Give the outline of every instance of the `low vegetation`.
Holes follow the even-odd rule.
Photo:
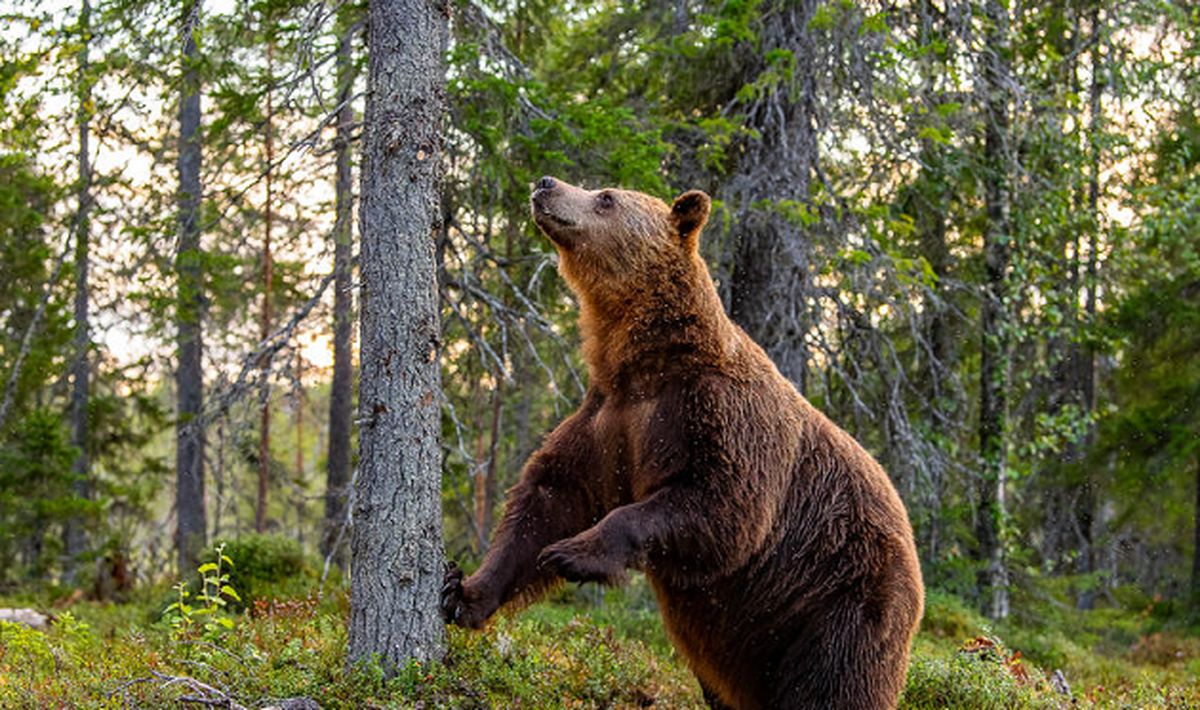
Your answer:
[[[408,666],[390,680],[370,665],[345,671],[347,597],[338,584],[321,593],[315,583],[303,594],[253,598],[239,607],[233,581],[265,587],[250,565],[273,570],[272,554],[288,554],[257,541],[249,544],[260,556],[240,566],[227,552],[247,545],[228,545],[222,569],[207,568],[208,594],[195,583],[188,585],[187,611],[162,602],[179,591],[161,587],[140,590],[123,605],[55,598],[53,594],[0,598],[0,607],[34,607],[49,611],[55,620],[45,631],[0,621],[0,708],[78,707],[91,708],[195,706],[199,701],[231,707],[267,707],[290,698],[306,698],[324,708],[704,708],[697,685],[667,641],[645,581],[636,576],[624,589],[571,588],[519,614],[499,617],[483,634],[449,629],[449,651],[443,664]],[[902,702],[903,708],[1193,708],[1200,705],[1200,640],[1171,606],[1130,593],[1114,595],[1109,606],[1083,613],[1068,605],[1066,589],[1039,588],[1017,596],[1013,621],[991,626],[958,597],[931,590]],[[297,590],[316,575],[308,564],[291,580],[276,579],[276,588]]]

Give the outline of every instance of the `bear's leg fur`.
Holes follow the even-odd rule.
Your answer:
[[[530,602],[556,582],[554,570],[537,564],[538,555],[546,545],[575,534],[603,515],[604,507],[600,495],[586,486],[587,476],[579,475],[593,465],[596,457],[591,421],[601,404],[598,396],[590,395],[581,408],[552,432],[544,444],[529,460],[518,483],[508,493],[505,514],[493,537],[491,545],[478,571],[464,580],[456,567],[447,572],[442,593],[442,612],[447,621],[477,629],[500,607],[518,597]]]
[[[744,562],[767,529],[761,522],[766,517],[760,509],[761,500],[723,501],[730,509],[716,514],[712,502],[721,500],[713,491],[697,484],[669,484],[663,486],[643,500],[614,509],[597,524],[572,537],[546,547],[540,558],[541,564],[556,569],[564,579],[580,582],[593,581],[608,583],[619,580],[624,569],[644,567],[650,554],[657,567],[671,570],[672,580],[699,583],[735,569]],[[705,567],[689,569],[685,560],[706,560]],[[707,508],[712,514],[698,517],[692,511]],[[676,564],[663,564],[664,560],[683,561]]]
[[[733,707],[725,704],[716,693],[702,683],[700,683],[704,700],[711,710],[735,710]]]
[[[810,627],[781,651],[778,662],[768,673],[764,684],[766,707],[782,710],[887,710],[894,707],[903,685],[907,658],[907,646],[892,641],[890,637],[904,633],[898,624],[885,618],[871,618],[860,605],[848,600],[826,616],[825,623]]]

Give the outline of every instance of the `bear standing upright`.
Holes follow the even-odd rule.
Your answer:
[[[531,199],[534,219],[559,250],[561,273],[577,295],[590,387],[580,408],[557,427],[525,465],[520,481],[508,493],[506,512],[479,571],[464,580],[456,568],[448,572],[441,605],[448,621],[478,628],[501,606],[516,599],[530,601],[560,579],[616,583],[628,568],[643,569],[656,594],[667,631],[697,676],[711,707],[843,709],[894,708],[905,679],[910,644],[922,614],[923,586],[910,524],[902,502],[883,469],[855,440],[807,402],[747,335],[727,318],[696,243],[710,211],[710,198],[699,190],[685,193],[670,206],[643,193],[614,189],[588,191],[548,177],[538,181]]]

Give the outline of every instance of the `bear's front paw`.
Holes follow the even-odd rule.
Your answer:
[[[447,565],[440,596],[440,610],[444,621],[468,628],[480,628],[489,616],[492,610],[479,594],[474,592],[468,582],[465,582],[463,572],[454,562]]]
[[[597,540],[582,536],[578,536],[560,541],[545,548],[539,555],[538,565],[555,570],[558,575],[570,581],[581,582],[597,582],[610,585],[620,584],[625,578],[625,559],[607,549]]]
[[[456,563],[448,562],[445,572],[440,597],[440,609],[443,619],[448,623],[455,623],[461,618],[463,603],[463,573]]]

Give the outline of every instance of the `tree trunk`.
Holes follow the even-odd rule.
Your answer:
[[[810,182],[818,154],[813,103],[816,99],[816,79],[801,71],[796,77],[746,106],[746,124],[760,136],[749,142],[735,172],[721,193],[736,218],[734,233],[740,237],[733,251],[727,304],[732,318],[765,350],[782,373],[803,392],[807,389],[808,349],[804,338],[812,323],[809,311],[811,241],[782,204],[792,203],[808,207]],[[817,3],[807,0],[797,3],[772,3],[759,30],[761,56],[775,50],[791,51],[799,67],[807,66],[818,51],[807,29]],[[750,83],[764,67],[752,67],[744,78]]]
[[[295,489],[296,539],[303,546],[305,541],[304,528],[304,518],[305,498],[304,494],[305,466],[303,428],[303,420],[305,401],[305,392],[302,378],[303,374],[303,359],[298,348],[295,352],[295,434],[296,441],[295,452]]]
[[[336,157],[334,255],[335,269],[334,294],[333,372],[330,397],[326,492],[321,550],[325,557],[333,554],[335,564],[344,569],[346,560],[342,551],[333,549],[339,537],[338,531],[345,518],[346,489],[351,473],[351,425],[353,394],[352,352],[353,336],[352,254],[353,250],[353,200],[351,143],[354,117],[351,101],[354,80],[353,39],[355,31],[354,16],[348,4],[340,10],[339,24],[341,33],[337,56],[338,99],[339,103],[335,143]]]
[[[77,117],[79,179],[75,228],[75,268],[76,284],[74,310],[75,327],[73,341],[74,358],[70,412],[71,424],[71,443],[79,452],[73,464],[73,491],[76,497],[86,500],[91,498],[89,451],[88,446],[88,412],[90,369],[89,360],[89,212],[91,205],[91,170],[89,154],[91,91],[89,61],[91,7],[89,0],[83,0],[79,17],[80,47],[78,58],[79,85]],[[64,537],[64,582],[71,585],[75,582],[79,556],[87,547],[84,515],[75,514],[68,520]]]
[[[487,449],[484,450],[484,433],[480,431],[477,438],[476,469],[474,480],[474,509],[476,540],[476,548],[481,555],[487,551],[492,524],[492,511],[495,505],[497,465],[499,436],[503,395],[503,380],[498,379],[491,393],[491,413]],[[486,466],[482,464],[486,455]]]
[[[222,514],[226,499],[225,490],[225,447],[226,443],[225,426],[225,419],[218,419],[217,428],[217,440],[218,446],[216,456],[216,468],[214,474],[216,486],[214,506],[214,526],[212,530],[214,539],[222,538],[223,522]]]
[[[985,196],[987,219],[983,245],[986,275],[981,308],[981,363],[979,440],[983,469],[980,476],[977,515],[979,555],[985,566],[980,575],[980,590],[984,613],[995,621],[1008,615],[1008,577],[1001,531],[1006,514],[1005,505],[1006,436],[1009,329],[1006,299],[1008,294],[1007,273],[1011,259],[1009,137],[1008,96],[1008,9],[998,0],[989,0],[986,5],[988,27],[984,47],[982,87],[985,92]]]
[[[356,663],[376,656],[388,674],[407,659],[438,659],[444,652],[444,628],[438,608],[444,565],[440,500],[441,480],[439,322],[433,240],[440,221],[445,73],[442,57],[448,41],[449,3],[416,0],[372,1],[369,7],[369,67],[361,184],[361,289],[360,471],[355,491],[349,660]]]
[[[180,234],[176,262],[178,283],[177,326],[178,363],[176,373],[177,418],[176,425],[176,493],[178,574],[186,574],[195,568],[206,541],[204,486],[204,448],[202,342],[202,323],[205,310],[200,233],[202,190],[200,181],[201,161],[201,120],[199,58],[194,36],[200,25],[201,0],[193,0],[187,4],[183,24],[183,75],[179,108],[180,135],[177,167],[179,180],[178,217]]]
[[[952,309],[948,302],[952,294],[947,285],[950,270],[951,256],[947,241],[946,216],[948,197],[942,189],[933,194],[919,194],[914,209],[922,254],[928,262],[936,279],[930,287],[930,296],[927,301],[924,322],[928,351],[924,388],[928,416],[934,427],[955,419],[957,400],[948,392],[955,355],[950,318]],[[931,457],[926,463],[930,472],[926,494],[929,500],[923,533],[924,561],[932,567],[938,563],[942,533],[942,508],[946,493],[947,467],[945,461]],[[923,153],[926,166],[941,165],[937,150],[930,145]],[[931,174],[930,185],[942,184],[944,177],[936,173],[939,168],[927,167]]]
[[[1195,475],[1195,488],[1194,539],[1191,582],[1192,609],[1200,610],[1200,456],[1195,463],[1196,468]]]
[[[1103,35],[1100,20],[1099,3],[1091,9],[1090,20],[1094,43],[1091,53],[1091,82],[1089,94],[1089,129],[1090,166],[1088,184],[1088,213],[1090,217],[1086,269],[1085,325],[1093,328],[1096,314],[1098,277],[1097,268],[1098,233],[1101,226],[1099,207],[1099,175],[1101,154],[1099,133],[1101,129],[1103,84],[1101,68]],[[1096,514],[1098,508],[1096,472],[1089,466],[1078,501],[1078,525],[1082,537],[1078,571],[1085,574],[1094,573],[1098,567],[1097,538],[1103,536],[1100,519]],[[1095,348],[1089,337],[1085,343],[1077,344],[1078,356],[1076,374],[1079,401],[1083,416],[1090,416],[1095,407]],[[1082,609],[1092,609],[1097,591],[1090,586],[1077,598],[1077,606]],[[1094,439],[1094,427],[1089,423],[1080,447],[1090,449]]]
[[[271,288],[273,267],[271,248],[272,224],[272,180],[274,157],[273,150],[272,103],[273,43],[268,41],[267,54],[265,140],[265,159],[266,163],[265,178],[264,235],[262,258],[262,281],[263,287],[260,329],[260,340],[265,342],[271,335]],[[270,446],[270,359],[266,356],[260,365],[265,370],[262,383],[260,419],[259,458],[255,515],[255,531],[262,534],[266,529],[266,510],[271,459]]]
[[[921,160],[922,172],[905,210],[914,217],[920,252],[929,264],[935,278],[929,289],[925,305],[924,329],[927,351],[924,390],[927,416],[938,432],[944,423],[956,421],[958,398],[951,396],[953,365],[956,356],[954,335],[951,325],[953,289],[948,286],[953,259],[948,241],[947,224],[951,195],[944,151],[934,140],[925,139],[922,145]],[[945,501],[949,468],[945,459],[930,456],[926,464],[929,468],[926,519],[921,546],[925,562],[931,570],[938,564],[943,530],[942,508]],[[941,60],[931,52],[920,59],[922,101],[932,108],[947,100],[946,93],[937,87],[937,79],[946,73],[946,65],[954,60],[950,55]],[[937,12],[930,0],[923,0],[918,4],[919,43],[926,47],[941,38],[935,30],[934,19]]]

